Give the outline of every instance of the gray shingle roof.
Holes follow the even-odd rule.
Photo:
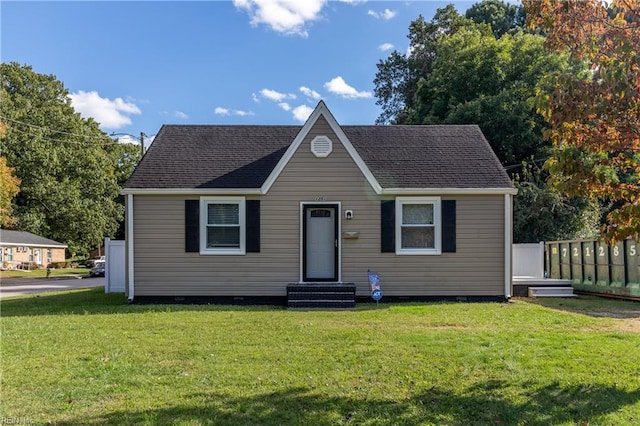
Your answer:
[[[164,125],[156,137],[151,147],[126,184],[125,188],[157,189],[186,188],[260,188],[300,131],[302,126],[262,126]],[[383,188],[512,188],[511,182],[477,125],[373,126],[340,126],[349,140]]]
[[[342,126],[343,130],[379,183],[384,188],[506,188],[513,187],[511,181],[477,125],[400,125],[398,126]]]
[[[0,229],[0,243],[12,245],[37,246],[47,246],[64,248],[67,247],[65,244],[49,239],[37,235],[29,232]]]

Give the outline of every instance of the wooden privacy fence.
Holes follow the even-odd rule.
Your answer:
[[[611,245],[599,240],[558,241],[545,243],[545,268],[547,276],[551,278],[572,280],[574,289],[578,292],[640,300],[640,247],[636,241],[629,239]]]

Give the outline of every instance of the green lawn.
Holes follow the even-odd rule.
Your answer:
[[[38,269],[29,271],[15,270],[1,271],[0,276],[3,278],[46,278],[47,273],[46,269]],[[87,275],[91,269],[88,268],[66,268],[62,269],[50,269],[50,277],[65,276],[70,276]]]
[[[2,391],[0,418],[54,424],[298,425],[423,425],[522,424],[631,425],[640,423],[640,303],[596,299],[528,301],[520,299],[510,303],[359,304],[355,311],[292,311],[277,307],[127,305],[122,295],[104,294],[100,288],[5,300],[1,304],[2,360]]]

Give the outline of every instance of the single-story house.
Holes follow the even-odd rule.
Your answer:
[[[0,229],[0,264],[3,269],[13,269],[21,267],[32,267],[40,268],[45,267],[53,262],[64,262],[67,245],[50,239],[45,238],[29,232]]]
[[[126,197],[127,291],[129,300],[161,297],[186,300],[191,297],[230,298],[285,298],[291,286],[328,289],[352,286],[358,297],[370,295],[369,270],[378,274],[384,297],[476,297],[508,299],[511,295],[512,205],[515,188],[477,125],[339,125],[322,100],[303,126],[265,125],[163,125],[152,145],[124,187]]]

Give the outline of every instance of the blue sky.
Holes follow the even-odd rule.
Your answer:
[[[93,116],[105,132],[154,135],[163,124],[302,124],[319,100],[323,99],[340,124],[372,124],[380,112],[373,94],[376,64],[395,50],[406,54],[408,46],[408,25],[421,14],[429,21],[438,7],[451,3],[436,1],[385,1],[257,0],[175,2],[120,1],[102,2],[39,2],[2,0],[1,5],[1,61],[32,65],[35,72],[55,75],[69,90],[74,108],[86,117]],[[462,14],[474,1],[453,2]]]

